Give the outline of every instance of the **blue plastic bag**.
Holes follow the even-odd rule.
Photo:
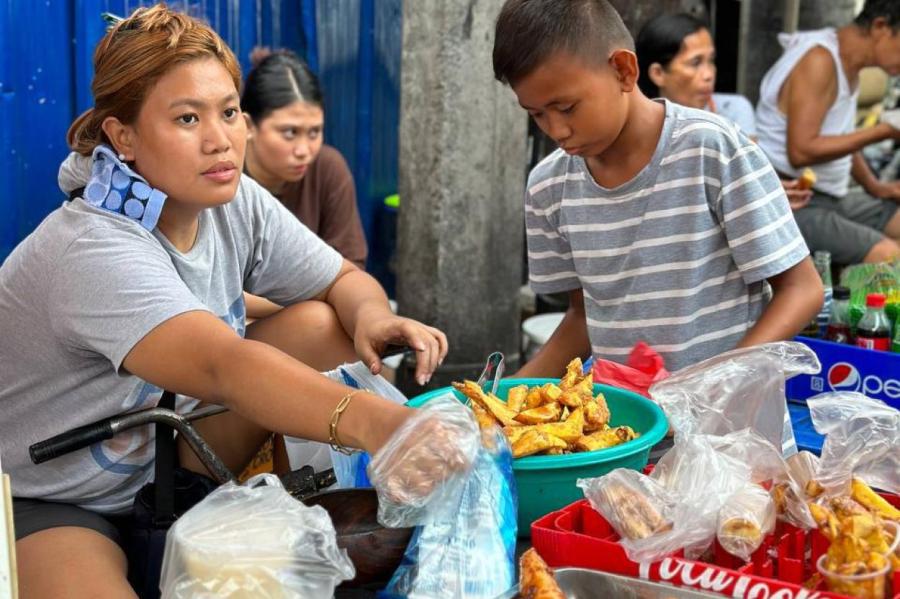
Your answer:
[[[478,452],[468,475],[463,479],[461,493],[447,496],[449,504],[430,511],[427,520],[416,528],[401,564],[384,591],[377,596],[381,599],[440,597],[450,599],[492,599],[515,585],[515,551],[517,531],[517,498],[512,469],[512,457],[507,443],[499,429],[484,434],[485,443]]]

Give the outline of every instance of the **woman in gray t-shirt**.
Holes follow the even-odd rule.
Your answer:
[[[199,401],[225,405],[232,411],[203,424],[211,444],[233,469],[246,460],[270,431],[378,452],[413,412],[366,391],[355,391],[318,374],[346,360],[362,359],[376,373],[382,368],[378,355],[388,343],[406,343],[418,351],[417,378],[424,385],[447,353],[447,340],[441,331],[393,314],[381,286],[316,237],[264,189],[241,173],[248,130],[239,105],[240,72],[233,53],[207,25],[161,6],[139,10],[113,27],[99,43],[94,60],[94,108],[79,117],[68,132],[74,152],[60,169],[60,185],[72,200],[49,215],[0,267],[0,452],[15,495],[19,580],[25,596],[133,596],[125,577],[124,556],[103,516],[127,512],[135,493],[152,476],[152,431],[146,427],[40,465],[31,464],[26,448],[35,442],[105,417],[155,405],[163,388],[180,394],[178,410],[189,410]],[[388,481],[396,496],[456,460],[453,428],[442,422],[435,422],[405,440],[416,447],[395,469],[397,477]],[[243,288],[287,307],[274,316],[246,326]]]

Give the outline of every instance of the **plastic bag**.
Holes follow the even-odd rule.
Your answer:
[[[729,553],[748,562],[752,554],[760,547],[765,536],[774,530],[776,517],[774,503],[768,492],[759,485],[751,483],[731,495],[718,512],[717,538],[721,546]]]
[[[644,480],[642,474],[620,468],[598,478],[579,480],[577,484],[583,489],[592,506],[606,518],[622,536],[621,543],[630,559],[639,562],[656,561],[682,548],[687,558],[694,559],[702,555],[710,546],[715,536],[719,509],[731,495],[746,485],[752,474],[751,467],[720,451],[714,445],[715,439],[706,435],[676,436],[674,447],[659,462],[651,475]],[[633,530],[651,530],[650,534],[634,535]],[[661,516],[661,523],[654,512]]]
[[[785,466],[778,450],[767,441],[748,428],[725,436],[701,435],[677,435],[673,448],[662,457],[649,477],[634,471],[618,469],[599,478],[578,480],[578,484],[584,491],[592,506],[605,517],[622,537],[621,542],[631,560],[641,562],[656,561],[682,548],[687,558],[696,559],[705,553],[716,536],[720,513],[734,495],[752,484],[756,485],[784,472]]]
[[[747,348],[733,350],[680,370],[650,388],[651,397],[664,409],[674,430],[681,434],[701,433],[713,435],[722,435],[750,427],[786,454],[796,453],[796,447],[785,398],[785,379],[801,373],[816,374],[822,369],[814,352],[804,344],[793,342],[778,342]]]
[[[785,459],[786,469],[784,473],[774,479],[770,494],[773,500],[778,518],[799,528],[810,529],[817,527],[807,504],[808,486],[814,479],[818,468],[818,457],[806,451],[802,451]]]
[[[640,540],[672,530],[673,526],[673,519],[677,504],[675,495],[655,480],[634,470],[620,468],[598,478],[580,479],[576,482],[594,509],[603,515],[620,537],[632,540]]]
[[[855,392],[823,393],[807,400],[814,428],[825,437],[816,478],[817,482],[824,487],[826,495],[847,494],[853,476],[858,476],[874,487],[894,493],[900,493],[900,412],[881,401]]]
[[[491,437],[478,451],[470,473],[463,483],[461,493],[454,498],[448,497],[447,509],[434,510],[426,522],[415,530],[401,565],[380,597],[471,599],[492,599],[515,585],[516,508],[516,492],[512,469],[512,457],[507,443],[499,428],[482,433]]]
[[[865,309],[866,296],[870,293],[881,293],[886,296],[885,313],[895,324],[900,317],[900,258],[889,262],[859,264],[846,267],[841,274],[841,285],[851,290],[851,296],[849,305],[851,325],[855,328]]]
[[[603,359],[598,359],[593,363],[592,370],[594,381],[633,391],[649,398],[649,389],[651,385],[668,377],[669,373],[666,369],[662,357],[642,340],[634,346],[625,364]]]
[[[348,455],[334,451],[328,444],[285,436],[285,445],[291,468],[295,470],[309,464],[318,472],[333,467],[337,482],[329,489],[354,488],[364,488],[372,486],[366,475],[366,468],[371,458],[366,452],[358,452]],[[335,381],[357,389],[366,389],[396,403],[403,404],[408,400],[399,390],[380,375],[373,375],[361,361],[355,363],[346,363],[335,369],[321,374]]]
[[[164,599],[194,599],[213,598],[244,599],[331,598],[338,583],[355,577],[355,570],[345,550],[337,548],[335,529],[326,511],[318,506],[308,507],[291,497],[274,475],[264,474],[251,478],[243,485],[228,483],[219,487],[175,522],[167,536],[160,587]]]
[[[453,393],[447,393],[428,402],[398,428],[385,445],[376,453],[368,467],[367,473],[379,496],[378,522],[387,527],[407,527],[422,524],[431,519],[443,517],[443,511],[456,509],[475,460],[481,447],[481,433],[471,410],[455,399]]]

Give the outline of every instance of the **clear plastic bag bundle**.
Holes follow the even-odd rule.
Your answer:
[[[762,487],[757,484],[749,483],[728,498],[719,511],[716,535],[720,544],[727,552],[748,562],[753,552],[760,547],[765,536],[774,530],[776,518],[774,503],[769,493]]]
[[[674,430],[682,434],[700,433],[714,435],[722,435],[749,427],[787,453],[795,452],[796,445],[787,412],[785,394],[785,380],[800,373],[815,374],[822,368],[815,354],[804,344],[793,342],[777,342],[728,352],[680,370],[650,388],[650,395],[664,409]]]
[[[729,519],[741,517],[749,521],[760,519],[760,532],[763,536],[770,530],[768,520],[760,518],[758,510],[745,511],[741,504],[733,505],[751,485],[769,497],[759,484],[784,474],[785,467],[779,451],[767,441],[748,428],[725,436],[703,435],[677,435],[674,446],[659,462],[649,476],[631,470],[619,469],[598,478],[577,481],[591,505],[606,518],[622,538],[621,542],[631,560],[641,562],[656,561],[682,548],[689,559],[698,558],[709,549],[718,532],[722,510],[729,506]],[[742,547],[737,555],[743,558],[745,553]]]
[[[275,475],[254,476],[243,485],[228,483],[217,489],[177,520],[168,533],[162,569],[160,588],[164,599],[277,599],[300,598],[309,599],[332,598],[336,585],[355,576],[355,570],[345,551],[337,547],[335,530],[328,514],[320,506],[308,507],[288,495]]]
[[[785,460],[786,469],[784,473],[774,478],[770,494],[775,505],[777,518],[802,529],[814,529],[816,525],[809,508],[807,502],[818,468],[818,457],[806,451],[801,451]]]
[[[900,412],[881,401],[856,392],[839,392],[818,395],[808,400],[811,418],[816,431],[825,436],[816,479],[824,488],[826,495],[846,494],[855,475],[873,486],[894,493],[900,493]]]
[[[484,445],[479,446],[468,474],[460,480],[459,492],[435,495],[432,500],[443,504],[417,513],[424,518],[414,533],[401,565],[380,597],[471,599],[493,599],[515,584],[516,496],[512,467],[512,458],[507,442],[499,429],[495,429]],[[373,467],[380,467],[380,453],[373,461]],[[402,515],[407,521],[411,512]],[[373,480],[382,480],[376,475]]]

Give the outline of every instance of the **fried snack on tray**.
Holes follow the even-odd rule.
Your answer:
[[[581,360],[576,358],[569,363],[565,374],[558,384],[548,383],[530,389],[524,384],[509,389],[506,402],[483,390],[477,383],[467,380],[462,383],[453,383],[453,387],[468,399],[480,427],[485,431],[497,424],[501,426],[516,458],[539,454],[559,455],[576,451],[593,451],[622,444],[640,436],[629,426],[609,427],[610,413],[603,394],[593,395],[592,374],[583,375]]]
[[[519,591],[519,596],[524,599],[566,599],[566,595],[562,591],[556,582],[550,569],[534,548],[530,548],[521,556],[519,564],[520,568]]]
[[[879,495],[872,490],[865,482],[855,477],[852,482],[851,491],[851,496],[856,501],[881,517],[890,520],[900,523],[900,511]]]
[[[637,438],[637,434],[634,430],[627,426],[618,426],[620,427],[609,428],[580,437],[575,442],[576,448],[582,451],[592,451],[612,447],[633,439]]]
[[[528,392],[528,388],[527,385],[520,385],[510,389],[508,392],[506,404],[509,409],[517,413],[522,411],[525,405]]]
[[[519,424],[514,419],[517,413],[508,408],[506,403],[500,400],[491,394],[487,394],[474,382],[466,380],[463,384],[453,383],[453,387],[462,393],[473,402],[478,403],[484,407],[488,412],[505,426],[515,426]]]
[[[523,411],[515,416],[515,420],[523,424],[530,424],[534,425],[559,421],[562,410],[559,403],[551,403],[535,408]]]
[[[511,444],[511,449],[513,457],[524,457],[550,450],[565,450],[568,445],[565,441],[559,438],[541,431],[536,428],[531,428],[518,437],[516,441]]]

